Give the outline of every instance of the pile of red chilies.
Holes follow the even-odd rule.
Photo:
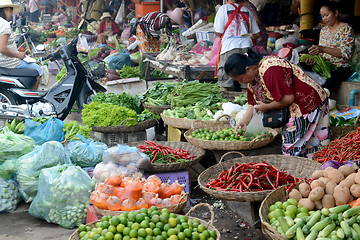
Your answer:
[[[153,157],[150,161],[152,164],[156,160],[157,156],[161,154],[169,163],[171,163],[175,162],[174,159],[181,159],[192,160],[196,157],[195,155],[191,155],[188,151],[178,148],[179,149],[174,149],[170,147],[166,146],[163,146],[151,141],[146,141],[147,145],[139,145],[138,149],[142,152],[144,153],[149,152],[151,152]]]
[[[225,170],[221,172],[218,178],[209,181],[205,186],[209,188],[215,190],[238,192],[254,192],[266,190],[272,190],[284,185],[287,185],[286,189],[289,193],[298,181],[299,182],[308,179],[297,178],[291,175],[284,171],[280,170],[264,161],[260,163],[242,163],[244,164],[237,163],[233,166],[227,171]]]
[[[351,132],[344,136],[333,141],[328,145],[324,147],[313,155],[313,159],[318,162],[323,163],[328,160],[335,160],[342,163],[348,160],[355,160],[360,159],[360,127],[358,127],[356,131]]]

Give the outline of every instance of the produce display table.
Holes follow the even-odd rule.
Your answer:
[[[180,81],[184,80],[189,81],[194,79],[201,80],[213,80],[214,78],[215,66],[209,65],[199,65],[195,66],[187,65],[176,65],[171,62],[173,61],[168,61],[160,60],[156,59],[157,54],[149,53],[143,55],[145,62],[146,69],[145,72],[145,81],[151,81],[150,68],[154,68],[162,71],[166,73],[174,76]]]

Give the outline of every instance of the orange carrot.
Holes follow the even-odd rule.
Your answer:
[[[355,200],[349,203],[348,203],[351,207],[352,208],[359,206],[360,206],[360,198],[359,198]]]

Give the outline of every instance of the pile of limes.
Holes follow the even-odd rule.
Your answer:
[[[192,239],[197,240],[216,240],[216,232],[213,230],[208,230],[207,227],[200,223],[198,219],[189,220],[184,216],[171,213],[165,208],[160,211],[157,207],[153,206],[149,209],[143,208],[137,211],[125,212],[115,217],[105,216],[93,227],[84,225],[80,225],[78,229],[80,233],[80,239],[85,240],[93,239],[98,240],[167,240],[165,239],[174,240]]]
[[[257,137],[261,135],[265,135],[267,133],[263,132],[259,132],[258,134],[250,136],[246,136],[242,135],[244,130],[240,129],[237,132],[238,134],[235,133],[234,129],[227,128],[220,130],[215,131],[207,128],[203,129],[197,129],[192,132],[191,137],[204,140],[219,141],[250,141]],[[258,140],[262,140],[268,138],[268,136],[264,136]]]

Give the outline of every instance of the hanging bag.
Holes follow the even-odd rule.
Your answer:
[[[222,42],[223,36],[229,26],[235,17],[238,12],[242,17],[244,21],[245,21],[248,27],[248,29],[250,29],[249,24],[249,19],[240,11],[243,6],[244,5],[239,5],[237,8],[236,5],[232,3],[231,5],[235,8],[235,10],[230,16],[228,19],[228,21],[225,26],[224,31],[221,35],[218,43],[216,43],[220,45],[219,46],[213,46],[213,48],[217,48],[219,49],[216,63],[215,74],[214,78],[217,78],[218,66],[219,63],[222,46]],[[215,43],[213,44],[215,45]]]

